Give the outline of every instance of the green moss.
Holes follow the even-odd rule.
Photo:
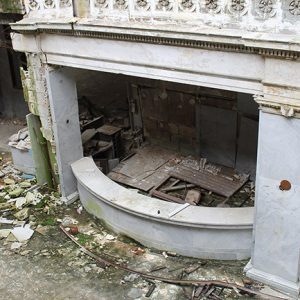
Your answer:
[[[41,225],[46,226],[52,226],[56,225],[56,221],[54,216],[48,216],[48,217],[44,219],[41,223]]]
[[[22,12],[22,8],[21,1],[19,0],[0,0],[0,12],[7,13],[20,13]]]
[[[79,233],[75,236],[79,239],[78,240],[79,243],[84,245],[85,244],[93,239],[93,237],[89,235],[83,233]]]

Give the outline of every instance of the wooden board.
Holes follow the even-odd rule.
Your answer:
[[[202,188],[215,193],[222,196],[226,197],[230,197],[236,192],[248,181],[249,177],[246,176],[239,180],[237,179],[230,180],[226,178],[219,174],[215,175],[203,169],[198,170],[194,170],[181,165],[178,165],[168,174],[172,177],[177,178],[186,182],[192,183]]]

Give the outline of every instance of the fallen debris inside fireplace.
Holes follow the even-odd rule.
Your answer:
[[[134,129],[127,120],[129,116],[124,116],[124,112],[110,116],[94,111],[87,98],[83,97],[79,102],[83,106],[80,115],[80,122],[85,156],[91,156],[100,170],[111,179],[118,183],[127,187],[136,189],[141,193],[166,201],[183,204],[188,203],[194,206],[225,207],[245,207],[254,205],[254,184],[249,180],[249,174],[239,174],[233,169],[214,164],[203,157],[186,156],[181,154],[150,143],[145,140],[142,129]]]
[[[140,192],[160,199],[166,201],[184,204],[189,203],[193,205],[227,207],[232,207],[253,206],[254,202],[254,184],[249,181],[249,175],[245,174],[238,174],[231,169],[215,165],[202,158],[198,159],[190,156],[186,157],[159,147],[150,145],[144,145],[135,151],[137,152],[125,160],[121,161],[108,175],[111,179],[123,185],[140,190]]]

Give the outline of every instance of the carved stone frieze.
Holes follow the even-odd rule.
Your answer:
[[[290,2],[289,7],[289,11],[292,15],[297,16],[299,16],[300,14],[300,0],[294,0]]]
[[[205,8],[208,12],[213,13],[219,13],[221,9],[220,0],[205,0]]]
[[[47,8],[54,8],[55,6],[55,1],[53,0],[44,0],[44,7]]]
[[[150,0],[135,0],[135,9],[139,10],[143,10],[146,11],[150,9],[151,5],[151,4]]]
[[[194,12],[196,8],[196,1],[194,0],[180,0],[179,3],[179,10],[181,11]]]
[[[275,16],[276,15],[277,7],[277,0],[260,0],[256,2],[256,13],[261,17],[264,19],[270,18]]]
[[[248,11],[248,0],[230,0],[228,4],[228,9],[231,14],[235,16],[241,16],[245,15]]]
[[[128,1],[126,0],[114,0],[114,1],[113,5],[114,9],[123,10],[127,9],[128,5]]]
[[[156,7],[157,10],[160,11],[172,11],[173,9],[173,1],[171,0],[157,0]]]
[[[36,0],[29,0],[28,5],[31,11],[32,10],[38,10],[40,6],[39,5],[38,1]]]
[[[60,7],[66,8],[67,7],[71,7],[72,5],[72,0],[60,0]]]
[[[94,2],[96,7],[99,8],[107,8],[108,6],[108,0],[95,0],[95,2]]]

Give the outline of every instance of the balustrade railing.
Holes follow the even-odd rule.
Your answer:
[[[300,21],[300,0],[72,0],[25,0],[26,13],[35,15],[39,14],[51,18],[53,15],[58,16],[65,16],[73,12],[73,5],[79,7],[85,5],[88,11],[87,15],[91,18],[96,19],[102,19],[106,17],[125,19],[123,20],[140,19],[159,20],[166,19],[171,22],[180,21],[193,22],[197,21],[207,23],[213,25],[234,23],[238,24],[240,20],[244,20],[251,29],[251,25],[258,27],[259,22],[263,22],[268,27],[278,27],[278,23],[292,24]]]
[[[24,2],[26,13],[31,17],[55,18],[58,17],[68,17],[73,16],[73,4],[72,0],[23,0]]]

